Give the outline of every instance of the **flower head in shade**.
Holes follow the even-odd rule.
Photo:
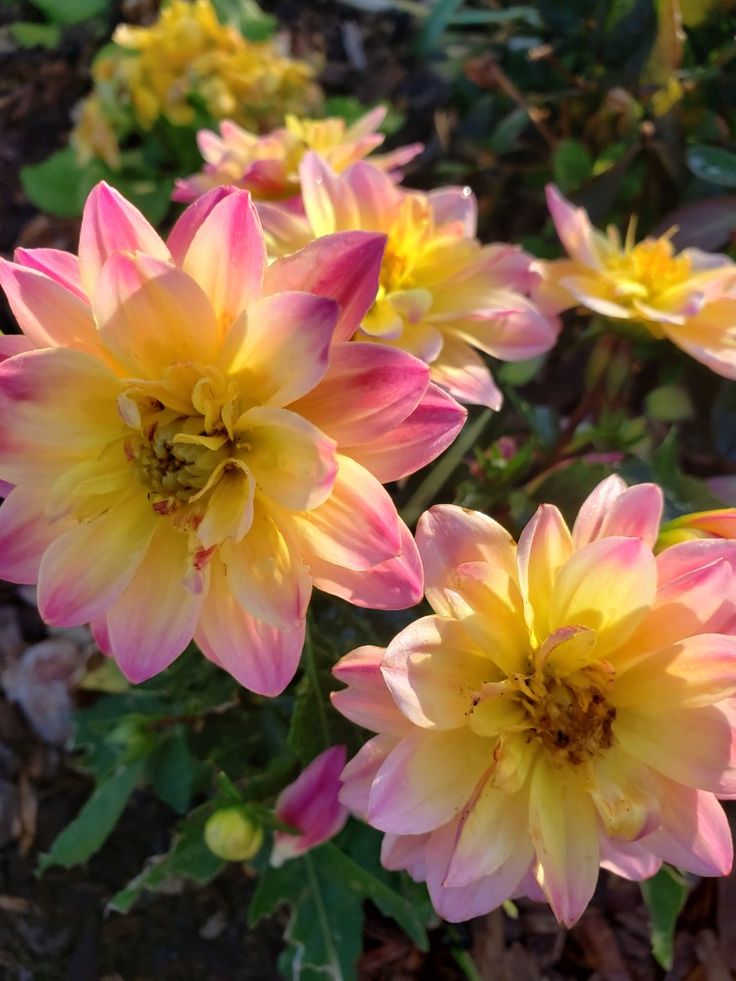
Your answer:
[[[663,525],[660,530],[656,545],[657,551],[683,541],[702,539],[731,539],[736,540],[736,508],[731,507],[692,513],[681,516]]]
[[[380,283],[376,300],[362,319],[356,338],[406,350],[431,365],[432,379],[462,401],[500,408],[501,395],[477,350],[508,361],[528,359],[552,348],[557,336],[557,319],[542,314],[526,296],[536,277],[530,270],[531,258],[514,245],[482,245],[476,238],[476,202],[469,188],[447,187],[426,194],[397,187],[388,174],[366,161],[357,162],[338,175],[319,155],[309,152],[299,168],[304,214],[269,202],[258,205],[273,255],[285,255],[314,239],[339,231],[359,229],[387,234],[388,241],[380,272]]]
[[[363,232],[326,238],[267,269],[262,230],[248,192],[215,189],[186,211],[165,243],[134,207],[103,183],[89,195],[82,222],[79,257],[54,250],[18,250],[15,264],[0,259],[0,280],[26,337],[0,338],[0,405],[0,480],[14,486],[0,510],[0,577],[38,585],[40,614],[53,626],[91,622],[100,646],[114,656],[129,679],[139,682],[165,668],[194,638],[205,654],[259,694],[278,694],[293,676],[302,647],[306,612],[313,584],[359,605],[402,609],[421,597],[422,572],[414,543],[382,484],[420,468],[447,446],[463,423],[464,410],[429,383],[427,366],[403,352],[345,342],[374,298],[384,240]]]
[[[386,649],[360,648],[339,661],[334,673],[349,687],[333,696],[336,707],[349,718],[378,733],[345,768],[342,801],[385,833],[382,862],[426,880],[437,912],[455,921],[483,914],[516,894],[547,898],[560,922],[572,924],[592,897],[600,865],[637,880],[653,875],[663,859],[700,875],[725,875],[732,864],[732,846],[728,823],[716,796],[736,795],[736,638],[729,635],[736,630],[736,542],[689,541],[653,555],[661,508],[661,491],[649,483],[628,488],[618,477],[610,477],[585,500],[571,533],[556,507],[542,505],[515,545],[506,530],[484,515],[452,506],[437,506],[421,517],[416,537],[425,567],[426,596],[435,612],[404,629]]]
[[[294,828],[297,833],[278,831],[274,832],[274,844],[271,856],[271,864],[278,867],[285,861],[303,854],[333,837],[343,828],[348,816],[348,808],[337,799],[341,786],[340,775],[345,765],[346,751],[344,746],[334,746],[323,752],[308,765],[296,780],[284,789],[277,798],[274,814],[278,820]]]
[[[610,225],[605,235],[593,227],[585,210],[572,206],[553,185],[547,187],[547,201],[557,233],[570,258],[534,264],[542,279],[535,287],[534,297],[543,309],[556,312],[578,305],[609,318],[642,324],[656,339],[667,338],[694,358],[724,377],[736,378],[736,265],[726,256],[689,249],[676,253],[669,235],[635,242],[635,226],[633,220],[623,243],[617,230]]]
[[[348,126],[343,118],[303,119],[287,114],[284,127],[262,136],[244,129],[231,120],[221,121],[218,134],[210,130],[201,130],[198,134],[198,145],[205,162],[203,170],[199,173],[178,181],[173,196],[176,201],[192,201],[211,188],[222,185],[233,185],[249,190],[255,199],[274,200],[292,197],[300,192],[299,165],[307,150],[317,151],[337,173],[368,155],[383,143],[384,135],[377,131],[386,114],[386,108],[378,107]],[[422,150],[421,144],[413,144],[385,154],[371,156],[371,162],[382,170],[393,171],[409,162]]]

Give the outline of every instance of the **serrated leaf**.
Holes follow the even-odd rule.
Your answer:
[[[421,951],[428,950],[428,941],[424,927],[412,906],[397,892],[343,852],[334,843],[328,842],[315,852],[315,859],[324,875],[341,882],[359,897],[370,899],[384,915],[389,916],[397,922]]]
[[[283,904],[290,906],[292,912],[285,934],[289,946],[278,961],[283,975],[293,981],[305,981],[312,977],[330,978],[334,981],[352,981],[356,976],[356,963],[361,950],[363,918],[362,900],[342,882],[333,880],[317,860],[321,848],[287,862],[279,868],[266,867],[259,878],[248,913],[249,924],[255,925],[261,918],[274,912]]]
[[[640,883],[643,898],[650,914],[650,936],[652,951],[656,960],[665,970],[669,970],[673,963],[673,945],[675,928],[678,917],[685,904],[689,890],[689,886],[681,874],[665,864],[655,876]]]
[[[184,814],[190,805],[194,778],[195,762],[191,755],[185,731],[180,725],[164,734],[148,761],[148,775],[155,793],[165,803],[180,814]]]
[[[181,829],[168,853],[151,858],[145,868],[127,886],[112,897],[107,909],[126,914],[144,891],[156,891],[172,878],[182,876],[203,884],[210,881],[222,868],[225,863],[211,852],[204,842],[203,829],[208,814],[203,811],[189,818]]]
[[[140,759],[121,766],[96,788],[77,816],[55,839],[49,852],[40,856],[38,866],[40,872],[54,865],[69,868],[85,861],[101,847],[115,827],[144,770],[145,761]]]

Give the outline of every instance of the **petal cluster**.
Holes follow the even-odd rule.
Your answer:
[[[736,575],[736,542],[688,541],[653,555],[661,511],[661,491],[651,483],[630,487],[614,476],[603,482],[585,502],[571,532],[557,509],[543,504],[516,544],[502,527],[483,514],[441,504],[420,518],[417,539],[425,568],[426,597],[435,612],[404,629],[386,648],[360,648],[341,659],[334,674],[349,686],[332,697],[345,716],[377,733],[344,770],[343,802],[385,833],[382,862],[426,881],[437,911],[451,921],[485,913],[517,894],[547,899],[559,920],[569,925],[581,915],[594,891],[600,865],[634,880],[650,877],[664,860],[700,875],[727,874],[733,858],[729,826],[717,796],[736,796]]]
[[[355,340],[373,342],[407,351],[431,366],[431,378],[461,401],[499,408],[503,398],[478,351],[506,361],[525,360],[549,350],[557,340],[558,322],[554,316],[543,314],[527,296],[537,277],[531,270],[531,257],[513,245],[483,245],[476,239],[476,202],[469,188],[445,187],[426,194],[398,187],[387,173],[367,161],[356,162],[339,174],[321,156],[309,151],[299,166],[303,211],[269,202],[259,204],[271,255],[284,256],[308,242],[339,231],[361,230],[385,234],[388,242],[381,267],[378,294],[361,321]]]
[[[668,522],[661,527],[660,532],[656,545],[658,551],[677,543],[689,540],[706,539],[731,539],[736,540],[736,508],[723,508],[687,514],[681,516]]]
[[[560,240],[570,258],[534,264],[542,279],[533,292],[542,309],[555,313],[579,305],[608,318],[642,323],[655,338],[667,338],[691,356],[724,377],[736,379],[736,265],[726,256],[690,249],[676,253],[669,236],[645,239],[636,243],[633,220],[623,244],[617,229],[610,225],[605,235],[593,227],[585,210],[573,206],[551,184],[547,189],[548,206]]]
[[[378,107],[348,126],[343,118],[306,119],[287,114],[284,127],[263,135],[251,132],[231,120],[223,120],[219,126],[219,134],[210,130],[200,130],[197,140],[205,164],[201,172],[177,181],[173,196],[175,200],[190,202],[214,186],[233,185],[250,191],[254,199],[276,200],[294,197],[300,190],[299,165],[307,151],[316,151],[338,173],[371,153],[371,162],[383,170],[393,171],[409,162],[422,150],[421,144],[413,144],[382,155],[372,153],[386,138],[378,130],[388,110]]]
[[[275,806],[275,815],[278,820],[294,828],[295,833],[276,831],[270,860],[272,865],[279,866],[285,861],[303,854],[332,838],[343,828],[348,816],[348,808],[339,801],[340,777],[346,761],[346,748],[340,745],[331,747],[316,757],[304,770],[299,777],[279,794]]]
[[[206,655],[256,692],[276,695],[295,672],[303,642],[306,611],[313,585],[361,605],[403,609],[421,597],[422,575],[416,546],[381,483],[415,471],[445,449],[463,423],[464,410],[430,383],[427,365],[403,352],[346,342],[373,300],[384,242],[380,235],[357,233],[328,237],[267,268],[263,232],[247,191],[215,189],[186,211],[165,243],[132,205],[103,183],[87,199],[78,256],[48,249],[18,250],[15,263],[0,260],[0,280],[25,336],[0,339],[1,480],[13,487],[0,511],[0,577],[17,582],[38,583],[40,611],[50,625],[72,625],[90,621],[100,646],[114,656],[129,679],[139,682],[163,669],[194,639]]]
[[[305,112],[318,108],[322,97],[314,79],[314,68],[305,62],[291,58],[277,41],[249,41],[235,26],[221,23],[211,0],[173,0],[163,5],[157,21],[147,26],[118,25],[113,37],[114,44],[93,65],[94,91],[82,104],[71,140],[82,162],[98,156],[113,167],[119,166],[120,158],[116,139],[136,130],[148,130],[162,119],[178,127],[195,124],[197,103],[214,119],[231,118],[237,123],[257,129],[278,125],[286,112]]]

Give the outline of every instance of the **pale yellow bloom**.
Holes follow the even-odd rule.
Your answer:
[[[554,313],[579,305],[607,318],[638,323],[657,339],[667,338],[687,353],[719,374],[729,378],[736,378],[736,266],[728,257],[691,248],[676,252],[670,236],[650,237],[636,243],[634,220],[630,224],[623,243],[616,227],[609,226],[605,234],[593,227],[586,211],[575,207],[551,185],[547,189],[547,199],[553,221],[568,258],[535,264],[535,269],[541,275],[533,296],[543,310]]]
[[[286,112],[302,111],[319,100],[313,82],[313,69],[305,63],[285,56],[274,42],[250,42],[233,26],[220,23],[210,0],[172,0],[163,9],[158,20],[149,27],[118,26],[113,36],[114,42],[138,57],[122,59],[120,67],[127,80],[134,109],[142,126],[149,127],[163,114],[174,124],[185,125],[194,121],[195,111],[188,97],[194,92],[202,99],[208,112],[215,118],[231,117],[241,124],[261,127],[277,124]]]
[[[173,196],[175,200],[190,202],[215,186],[234,185],[250,191],[254,198],[262,200],[279,200],[299,194],[300,186],[299,167],[307,151],[315,151],[338,173],[365,157],[382,144],[385,137],[378,129],[386,115],[385,107],[377,107],[349,125],[340,116],[317,119],[300,118],[292,114],[286,116],[285,125],[262,136],[244,129],[228,118],[220,123],[219,133],[207,129],[199,130],[197,140],[205,164],[202,171],[178,182]],[[422,144],[410,144],[390,152],[371,156],[371,164],[400,177],[396,169],[409,162],[422,150]]]
[[[289,57],[278,40],[252,42],[243,37],[236,27],[219,22],[211,0],[172,0],[163,7],[157,21],[146,27],[119,24],[112,37],[118,48],[96,62],[93,68],[94,90],[79,110],[80,118],[72,138],[81,164],[95,156],[116,168],[120,162],[116,156],[117,141],[135,128],[150,129],[163,117],[175,126],[194,125],[198,104],[215,120],[226,118],[259,131],[281,124],[285,114],[310,112],[320,107],[321,93],[311,65]]]
[[[70,139],[79,163],[85,165],[95,158],[102,159],[111,169],[117,169],[120,165],[120,151],[116,134],[105,115],[99,97],[93,94],[77,106],[76,115],[76,124]]]

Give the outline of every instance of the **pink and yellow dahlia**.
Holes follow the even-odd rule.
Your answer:
[[[435,506],[420,519],[416,538],[424,565],[426,596],[435,613],[405,628],[386,648],[358,648],[339,662],[334,673],[350,687],[334,695],[335,706],[349,718],[377,733],[343,771],[342,801],[385,833],[382,862],[427,882],[436,910],[451,921],[483,914],[517,894],[547,899],[561,923],[572,924],[592,897],[601,865],[633,880],[652,876],[664,860],[700,875],[726,875],[733,859],[729,825],[717,797],[736,796],[736,617],[736,542],[691,540],[653,556],[662,503],[660,488],[648,483],[628,488],[619,477],[610,477],[585,500],[571,533],[557,508],[543,504],[516,543],[502,527],[485,515],[448,505]]]
[[[547,188],[548,206],[561,242],[568,254],[568,259],[536,263],[534,267],[541,277],[534,290],[534,297],[543,309],[555,313],[579,305],[605,317],[641,324],[657,339],[667,338],[694,358],[724,377],[736,378],[736,266],[728,257],[691,248],[676,253],[669,235],[635,242],[635,222],[631,222],[623,245],[617,229],[610,225],[605,235],[593,227],[585,210],[571,204],[550,184]]]
[[[731,507],[692,513],[681,516],[663,525],[660,531],[656,546],[658,551],[680,542],[698,539],[736,539],[736,508]]]
[[[379,106],[348,126],[343,118],[303,119],[287,114],[284,127],[262,136],[244,129],[231,120],[225,120],[219,124],[219,135],[211,130],[200,130],[197,137],[198,145],[206,164],[201,172],[177,181],[172,199],[187,202],[192,201],[213,187],[223,185],[234,185],[250,191],[254,199],[277,200],[298,195],[300,186],[299,165],[307,150],[316,151],[338,173],[370,154],[383,143],[385,136],[377,131],[388,110]],[[393,171],[409,162],[422,150],[422,144],[412,144],[385,154],[371,156],[371,162],[382,170]]]
[[[371,341],[405,350],[431,365],[431,378],[462,401],[500,408],[502,397],[477,349],[507,362],[528,359],[550,349],[557,340],[557,319],[542,314],[526,295],[537,277],[530,270],[532,259],[515,245],[483,245],[476,239],[477,205],[469,188],[447,187],[426,194],[397,187],[388,175],[365,160],[354,164],[339,175],[315,153],[306,153],[299,168],[304,213],[271,203],[259,203],[271,255],[284,256],[312,240],[335,232],[360,229],[388,235],[377,297],[362,319],[356,340]]]
[[[0,280],[26,337],[0,338],[0,416],[0,478],[14,487],[0,510],[0,578],[38,585],[40,614],[53,626],[91,622],[95,635],[132,681],[142,681],[166,667],[194,638],[205,654],[257,693],[276,694],[289,682],[299,662],[312,584],[360,605],[402,609],[420,598],[422,577],[416,546],[380,481],[394,480],[421,467],[451,442],[463,422],[464,410],[429,383],[427,366],[403,352],[346,342],[373,300],[384,242],[381,236],[362,233],[328,237],[267,268],[262,229],[247,191],[216,189],[185,211],[165,243],[136,209],[104,183],[89,195],[82,222],[79,257],[54,250],[18,250],[15,263],[0,261]]]

